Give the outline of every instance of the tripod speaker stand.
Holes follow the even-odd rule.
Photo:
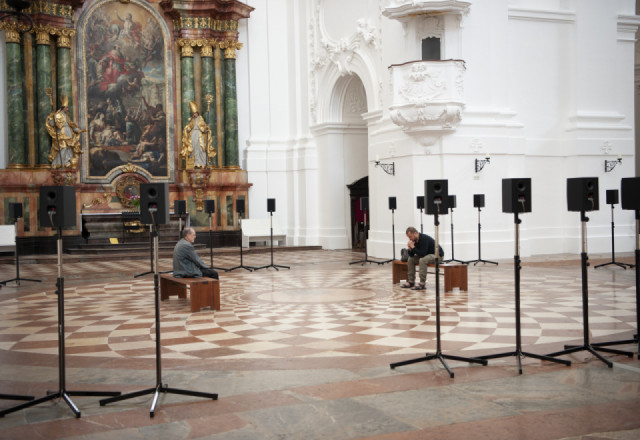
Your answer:
[[[498,263],[493,261],[485,260],[482,259],[481,254],[481,208],[485,206],[484,201],[484,194],[474,194],[474,207],[477,207],[478,211],[478,259],[474,260],[470,260],[465,263],[474,263],[474,267],[479,262],[483,263],[488,263],[498,265]]]
[[[23,278],[20,277],[19,249],[18,242],[17,237],[18,239],[18,219],[21,218],[21,212],[19,216],[14,217],[14,224],[15,254],[16,274],[16,278],[0,281],[0,284],[6,285],[7,283],[15,281],[18,286],[20,285],[20,281],[25,281],[40,282],[42,281],[37,279]],[[21,204],[17,204],[20,205],[20,210],[21,211]],[[18,210],[15,207],[14,210]],[[17,216],[17,213],[13,214]]]
[[[441,348],[440,309],[440,294],[439,271],[439,265],[440,255],[435,260],[436,311],[436,337],[437,345],[436,352],[432,354],[427,354],[423,357],[413,359],[390,364],[390,369],[395,369],[396,367],[436,359],[440,361],[449,374],[450,378],[454,378],[454,373],[449,367],[445,360],[446,359],[487,365],[487,361],[483,359],[469,358],[443,354]],[[425,182],[427,196],[425,201],[433,203],[434,224],[435,234],[435,252],[439,254],[438,234],[438,229],[439,223],[438,216],[443,200],[446,200],[447,186],[447,180],[429,180]],[[446,213],[447,205],[443,206],[444,213]],[[427,210],[429,214],[429,208],[432,204],[427,204]]]
[[[570,366],[572,362],[551,357],[522,351],[521,338],[520,287],[520,278],[521,262],[519,254],[519,225],[522,223],[518,216],[518,211],[523,212],[530,212],[531,208],[530,200],[531,194],[531,190],[530,179],[503,179],[503,194],[514,187],[518,193],[512,193],[514,197],[506,197],[503,195],[503,212],[513,212],[514,216],[515,234],[514,273],[515,299],[515,314],[516,346],[515,351],[489,355],[480,356],[481,359],[493,359],[505,357],[516,356],[518,361],[518,368],[519,374],[522,374],[522,357],[527,356],[533,358],[562,364]],[[510,201],[505,206],[506,200]]]
[[[290,266],[278,265],[274,265],[273,252],[273,213],[275,210],[275,199],[267,199],[267,209],[270,214],[270,246],[271,264],[265,266],[257,267],[256,266],[255,270],[272,267],[277,270],[280,268],[290,269]]]
[[[397,207],[396,201],[396,197],[389,197],[389,209],[391,210],[392,218],[392,259],[383,261],[378,263],[380,265],[391,262],[396,260],[395,255],[395,231],[394,212]]]
[[[450,220],[451,240],[451,257],[453,258],[443,261],[444,263],[457,262],[463,264],[467,264],[466,262],[461,260],[455,259],[454,248],[454,225],[453,216],[454,208],[456,208],[456,195],[449,195]]]
[[[627,266],[631,268],[635,267],[631,264],[619,262],[615,262],[615,236],[614,231],[615,227],[614,216],[614,207],[618,202],[618,190],[607,190],[606,193],[607,200],[607,204],[611,204],[611,249],[612,261],[595,266],[594,269],[610,265],[615,265],[621,267],[626,270]]]
[[[581,351],[587,351],[606,364],[609,368],[613,368],[613,363],[598,353],[600,351],[615,354],[625,355],[631,358],[633,354],[625,351],[595,346],[590,343],[589,332],[588,293],[588,274],[587,270],[588,264],[586,229],[586,224],[589,220],[585,214],[586,210],[598,210],[598,185],[597,178],[591,178],[573,178],[567,179],[567,194],[569,211],[580,211],[582,248],[581,257],[582,293],[583,323],[583,345],[575,346],[565,345],[565,350],[549,354],[548,356],[554,357]]]
[[[209,218],[209,237],[210,259],[210,268],[215,270],[219,270],[228,271],[228,269],[224,268],[214,267],[213,262],[213,250],[212,252],[213,247],[212,224],[212,214],[215,213],[215,200],[205,200],[205,210],[208,214]]]
[[[375,263],[379,264],[379,262],[372,260],[368,259],[368,250],[367,239],[368,235],[367,226],[367,214],[369,206],[368,205],[368,197],[364,197],[360,199],[360,207],[363,212],[364,218],[364,237],[365,257],[363,260],[359,260],[348,263],[351,264],[360,264],[364,265],[366,263]]]
[[[119,396],[121,392],[95,391],[67,391],[66,386],[65,347],[64,295],[64,279],[62,275],[62,226],[58,226],[57,239],[57,248],[58,276],[56,286],[58,313],[58,358],[59,386],[57,392],[48,392],[46,396],[26,402],[11,408],[0,411],[0,417],[4,417],[7,414],[55,399],[61,398],[65,401],[77,418],[81,418],[81,411],[78,409],[70,398],[70,396]],[[54,225],[53,217],[57,209],[53,208],[48,210],[49,216],[52,226]],[[73,190],[72,195],[75,196],[75,188],[69,187]],[[75,218],[74,225],[69,224],[66,226],[71,226],[75,225]],[[19,400],[26,400],[22,398]]]
[[[158,251],[158,236],[154,221],[149,225],[153,240],[153,244],[155,252],[154,267],[154,303],[155,307],[156,365],[156,383],[155,387],[142,390],[101,400],[99,405],[104,406],[111,403],[150,394],[154,394],[150,411],[150,417],[154,417],[156,407],[160,393],[167,393],[206,398],[217,400],[218,395],[213,393],[209,393],[172,388],[162,383],[161,362],[161,339],[160,322],[159,293]],[[154,216],[154,212],[157,212],[157,208],[149,208],[152,219]]]
[[[640,311],[639,307],[640,301],[640,273],[638,269],[640,261],[640,177],[633,178],[622,178],[622,209],[635,210],[635,224],[636,228],[635,237],[635,265],[636,269],[635,274],[636,298],[636,333],[632,339],[591,344],[595,347],[603,347],[601,346],[637,344],[637,358],[640,359],[640,341],[639,337],[640,327]]]
[[[244,213],[245,209],[244,203],[244,199],[237,199],[236,202],[236,212],[238,213],[240,226],[240,265],[234,267],[226,270],[231,271],[242,268],[251,272],[256,268],[253,267],[245,266],[243,263],[243,252],[242,229],[242,225],[241,218]]]

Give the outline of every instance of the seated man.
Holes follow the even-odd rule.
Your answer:
[[[431,237],[425,234],[419,233],[413,226],[406,229],[406,234],[409,239],[408,246],[408,267],[407,282],[400,286],[403,288],[412,288],[412,290],[424,290],[426,287],[426,280],[428,264],[434,263],[436,258],[435,253],[435,240]],[[415,266],[417,262],[419,265],[419,271],[420,283],[415,285]],[[441,246],[439,246],[440,259],[444,256],[444,252]]]
[[[196,253],[193,244],[196,237],[196,233],[194,229],[189,227],[184,229],[182,232],[183,239],[179,240],[174,249],[173,258],[173,277],[180,277],[190,278],[205,277],[219,279],[218,273],[214,270],[207,267]]]

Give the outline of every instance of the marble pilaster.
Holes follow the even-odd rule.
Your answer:
[[[68,97],[68,113],[73,120],[74,110],[73,108],[74,102],[72,92],[72,76],[71,55],[71,51],[70,47],[60,46],[61,38],[58,39],[57,58],[57,92],[58,104],[64,96]]]
[[[50,36],[47,30],[36,31],[36,80],[37,88],[36,92],[37,102],[37,118],[36,122],[37,140],[36,165],[49,165],[48,157],[51,147],[51,139],[46,129],[46,121],[47,117],[53,110],[47,91],[51,89],[52,85],[52,70],[50,44]]]
[[[26,166],[28,157],[25,133],[25,118],[24,97],[25,93],[24,89],[23,58],[20,41],[20,34],[17,30],[10,27],[6,27],[6,41],[7,89],[8,133],[8,166],[18,168]]]
[[[225,167],[234,168],[239,168],[238,133],[237,98],[236,81],[236,67],[235,50],[242,46],[236,42],[228,42],[225,48],[224,57],[224,106],[225,122],[224,126],[225,138]]]
[[[191,116],[189,102],[195,100],[194,73],[193,48],[189,45],[183,45],[181,49],[181,97],[182,95],[181,105],[182,127],[186,126]]]
[[[205,45],[201,51],[201,86],[203,102],[201,104],[202,113],[211,131],[211,136],[213,137],[217,155],[211,160],[214,167],[219,165],[218,159],[219,155],[217,139],[216,95],[215,84],[215,74],[214,67],[213,48],[209,45]]]

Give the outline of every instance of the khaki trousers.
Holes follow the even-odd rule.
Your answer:
[[[416,264],[419,264],[419,277],[422,284],[426,283],[428,264],[435,263],[435,254],[429,254],[421,258],[414,256],[409,256],[408,261],[408,270],[407,281],[411,283],[415,282],[415,268]]]

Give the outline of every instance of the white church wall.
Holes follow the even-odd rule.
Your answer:
[[[610,207],[605,204],[605,190],[619,185],[620,178],[633,175],[633,48],[631,31],[635,19],[618,17],[634,13],[632,2],[509,0],[471,3],[470,13],[457,22],[458,17],[416,19],[405,25],[380,15],[380,2],[363,0],[346,3],[333,0],[256,2],[248,28],[251,110],[246,158],[251,182],[252,211],[263,211],[267,193],[280,190],[288,226],[294,244],[317,243],[329,248],[350,247],[349,195],[345,185],[367,174],[369,179],[371,229],[367,246],[371,257],[390,258],[392,250],[391,219],[387,197],[395,196],[399,205],[394,215],[396,254],[407,244],[403,233],[408,225],[420,226],[420,212],[415,208],[416,196],[424,194],[424,179],[449,179],[449,194],[456,194],[458,205],[454,213],[455,257],[466,260],[477,258],[477,209],[473,207],[473,193],[486,194],[486,207],[481,210],[483,259],[508,258],[513,255],[513,215],[501,211],[501,179],[526,176],[532,179],[533,212],[521,215],[521,255],[579,251],[579,215],[566,210],[566,177],[597,176],[600,180],[600,211],[589,214],[590,252],[610,251]],[[407,135],[389,119],[389,107],[393,101],[388,66],[420,58],[420,38],[433,30],[442,32],[443,57],[465,60],[464,87],[465,107],[461,123],[453,134],[444,135],[431,146],[421,145],[421,139]],[[364,124],[354,133],[357,118],[343,113],[345,81],[355,76],[361,79],[367,103]],[[616,206],[616,234],[632,233],[632,214]],[[450,215],[440,216],[440,242],[451,257]],[[285,15],[263,13],[268,26],[251,28],[260,8],[272,10],[272,5]],[[615,158],[621,152],[624,162],[611,173],[604,173],[603,160]],[[395,162],[395,177],[374,166],[377,155],[382,162]],[[491,161],[480,173],[474,173],[474,160],[491,153]],[[633,241],[616,240],[616,251],[631,251]],[[425,231],[433,234],[433,216],[422,216]],[[259,107],[265,107],[277,121],[267,122]]]

